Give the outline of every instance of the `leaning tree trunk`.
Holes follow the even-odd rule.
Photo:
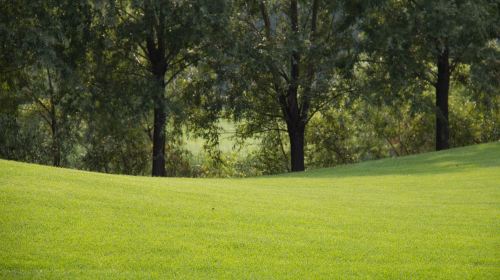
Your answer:
[[[154,116],[153,139],[152,169],[152,176],[157,176],[162,177],[166,176],[165,159],[165,153],[166,135],[165,131],[166,121],[166,113],[164,95],[165,86],[163,76],[157,78],[159,85],[158,90],[154,99]]]
[[[436,150],[443,150],[449,148],[449,116],[448,101],[450,81],[450,77],[449,54],[448,48],[446,48],[438,57],[437,65],[438,69],[438,77],[437,82],[435,87],[436,89]]]

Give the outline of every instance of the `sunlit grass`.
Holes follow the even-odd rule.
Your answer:
[[[255,149],[258,142],[257,140],[251,138],[246,140],[243,145],[238,145],[238,141],[236,137],[236,126],[234,123],[227,120],[222,120],[218,122],[221,129],[219,137],[219,143],[218,147],[222,153],[236,153],[241,155],[245,155],[249,152]],[[187,133],[184,137],[184,147],[195,156],[200,156],[205,151],[203,146],[207,140],[197,137],[191,133]]]
[[[315,279],[434,279],[500,279],[500,143],[492,143],[396,159],[387,159],[301,173],[243,179],[194,179],[154,178],[108,175],[5,161],[0,161],[0,278],[77,278],[200,279],[204,278],[261,279],[288,278]]]

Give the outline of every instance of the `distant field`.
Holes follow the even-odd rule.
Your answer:
[[[242,179],[198,179],[137,177],[100,174],[0,160],[0,278],[114,279],[298,279],[500,279],[500,143],[493,143],[394,159],[387,159],[302,173]]]
[[[244,154],[250,151],[256,147],[257,140],[253,139],[249,139],[245,141],[244,147],[238,147],[234,145],[238,142],[234,139],[236,130],[235,124],[231,122],[226,120],[220,121],[220,125],[223,130],[221,133],[219,147],[221,151],[225,153],[232,152],[236,152]],[[194,137],[191,135],[187,135],[184,140],[186,149],[196,156],[203,152],[204,139]]]

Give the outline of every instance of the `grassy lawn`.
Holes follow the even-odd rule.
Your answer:
[[[256,148],[256,145],[258,145],[258,141],[254,139],[248,139],[245,141],[245,145],[241,150],[235,149],[236,139],[234,138],[236,133],[236,127],[234,123],[230,121],[226,120],[221,120],[219,124],[222,130],[220,134],[219,145],[220,150],[225,153],[237,151],[239,154],[243,155]],[[191,152],[196,156],[201,154],[204,150],[203,146],[205,142],[205,140],[188,135],[185,139],[185,146],[187,150]]]
[[[288,175],[240,179],[212,179],[154,178],[108,175],[47,167],[0,160],[0,278],[76,278],[199,279],[203,278],[262,279],[288,278],[325,279],[500,279],[500,142],[445,151],[395,159],[388,159]]]

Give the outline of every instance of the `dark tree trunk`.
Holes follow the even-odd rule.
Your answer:
[[[164,94],[165,87],[164,83],[163,76],[157,78],[159,82],[159,88],[156,95],[154,102],[154,116],[153,139],[152,169],[152,176],[162,177],[166,176],[165,159],[165,155],[166,133],[165,134],[166,116]]]
[[[57,120],[55,119],[55,115],[51,114],[52,120],[51,118],[51,123],[52,143],[52,147],[53,166],[57,166],[57,167],[61,166],[61,151],[59,137],[58,133],[59,133],[57,124]]]
[[[61,144],[58,125],[57,119],[55,94],[49,69],[47,67],[47,75],[49,87],[50,101],[50,106],[48,110],[49,112],[49,116],[52,139],[52,148],[53,166],[57,166],[57,167],[61,166]]]
[[[304,163],[304,140],[305,124],[302,117],[297,99],[298,95],[298,86],[300,75],[300,69],[299,64],[301,59],[300,54],[296,51],[292,51],[290,74],[291,80],[289,85],[285,105],[286,103],[286,113],[287,129],[290,142],[291,164],[291,172],[304,171],[305,168]],[[299,22],[298,15],[298,5],[297,0],[290,0],[290,10],[291,28],[294,34],[298,35]]]
[[[286,79],[287,88],[281,88],[280,83],[279,72],[275,69],[272,71],[276,93],[280,104],[283,117],[287,125],[287,131],[290,143],[291,167],[291,172],[305,171],[304,157],[305,137],[305,128],[308,121],[308,117],[310,104],[310,94],[312,81],[315,73],[314,64],[312,61],[306,61],[306,83],[299,101],[299,87],[301,71],[300,72],[301,54],[296,50],[291,52],[290,63],[290,79]],[[295,36],[299,37],[299,25],[298,0],[290,0],[290,27]],[[271,33],[271,25],[268,13],[265,6],[264,1],[260,1],[260,9],[265,27],[266,37],[272,42]],[[315,36],[319,4],[319,0],[314,0],[312,4],[311,33],[311,42],[313,42]]]
[[[297,87],[292,84],[290,85],[287,99],[283,98],[282,104],[287,104],[283,108],[285,112],[287,126],[287,130],[289,137],[290,144],[291,164],[291,171],[294,172],[300,171],[304,171],[305,167],[304,162],[304,143],[305,129],[306,123],[300,113],[299,108],[297,102]]]
[[[291,160],[291,172],[305,171],[304,158],[304,146],[305,126],[303,125],[300,124],[296,125],[288,125],[288,133],[290,142]]]
[[[151,72],[155,78],[157,83],[153,99],[154,105],[153,145],[152,158],[152,176],[158,176],[162,177],[166,176],[165,155],[166,133],[165,129],[167,117],[165,103],[165,87],[166,89],[165,75],[167,71],[168,65],[165,46],[165,17],[163,13],[163,9],[156,9],[150,1],[144,1],[144,13],[145,25],[147,33],[146,42],[147,55],[151,66]]]
[[[164,108],[157,106],[154,110],[154,120],[153,143],[153,153],[152,172],[152,176],[158,176],[162,177],[166,176],[165,161],[165,141],[166,137],[165,132],[166,114]]]
[[[436,85],[436,150],[443,150],[449,148],[449,133],[448,100],[450,81],[450,77],[449,52],[447,48],[438,56],[437,67],[438,65],[438,77]]]

